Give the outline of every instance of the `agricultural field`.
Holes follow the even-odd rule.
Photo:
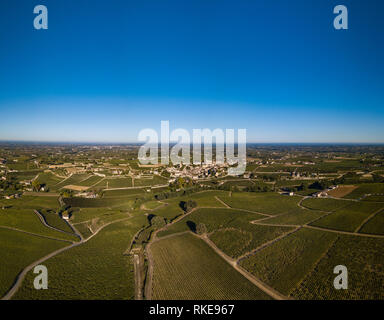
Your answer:
[[[210,248],[206,243],[190,234],[184,234],[182,235],[162,240],[152,244],[151,249],[154,263],[152,299],[209,299],[218,300],[222,299],[226,300],[247,299],[268,299],[269,297],[240,274],[236,271]]]
[[[271,224],[294,225],[301,225],[306,224],[310,222],[323,216],[326,213],[319,211],[307,210],[298,208],[296,211],[293,211],[286,214],[278,215],[280,216],[270,218],[263,221],[265,223]]]
[[[135,187],[144,186],[164,185],[168,185],[168,180],[165,178],[157,175],[153,175],[152,178],[142,178],[138,179],[136,178],[134,179],[134,183]]]
[[[35,275],[30,271],[23,283],[23,285],[14,297],[14,299],[46,299],[50,300],[59,298],[64,300],[71,299],[115,299],[119,300],[124,299],[133,299],[134,295],[134,278],[132,258],[124,253],[129,246],[131,239],[137,230],[141,228],[144,223],[140,216],[131,220],[115,223],[107,226],[91,239],[87,242],[62,253],[46,261],[45,264],[50,273],[50,286],[49,290],[34,290],[32,283]]]
[[[107,190],[103,192],[104,198],[111,198],[128,196],[143,195],[146,191],[143,189],[136,188],[134,189],[130,189],[112,190]]]
[[[352,185],[342,185],[340,186],[339,186],[335,189],[332,190],[328,192],[329,195],[333,197],[340,198],[346,197],[348,195],[356,189],[359,187]]]
[[[95,233],[105,225],[114,221],[125,219],[126,219],[131,216],[127,212],[113,211],[106,211],[105,213],[89,220],[82,222],[78,223],[74,225],[79,231],[83,236],[84,238],[88,238],[91,235]]]
[[[63,180],[59,183],[53,186],[54,190],[58,190],[68,185],[76,185],[88,179],[90,175],[86,174],[74,174],[72,175],[66,179]]]
[[[49,209],[58,208],[59,206],[58,197],[40,196],[22,196],[21,198],[15,199],[0,199],[0,207],[4,206],[6,207],[10,207],[13,209]]]
[[[0,298],[8,291],[15,280],[16,276],[28,265],[38,259],[48,254],[70,244],[63,242],[44,238],[24,233],[17,231],[0,228],[0,244],[1,242],[0,251],[1,260],[0,277]]]
[[[384,239],[379,239],[351,236],[341,235],[334,243],[327,252],[316,265],[315,267],[291,293],[294,298],[301,299],[349,299],[347,300],[356,299],[384,299],[384,294],[383,290],[384,282],[384,255],[383,251],[384,245]],[[336,290],[333,285],[334,277],[333,270],[336,265],[346,265],[348,272],[348,290]]]
[[[381,211],[364,224],[361,229],[360,232],[361,233],[373,234],[384,235],[384,209]]]
[[[56,212],[49,210],[40,210],[39,212],[44,218],[47,224],[53,227],[69,233],[73,233],[72,229],[66,221],[59,216]]]
[[[108,189],[119,188],[123,188],[132,187],[132,178],[128,177],[129,178],[110,178],[103,181],[105,185],[106,185]]]
[[[90,187],[95,185],[103,179],[103,177],[97,176],[90,176],[90,177],[78,183],[77,184],[77,185],[86,187]]]
[[[368,194],[384,194],[384,183],[367,183],[363,184],[360,184],[357,189],[353,190],[352,192],[345,196],[345,198],[352,199],[358,199]]]
[[[313,226],[345,231],[353,232],[363,223],[365,219],[378,210],[384,208],[384,204],[377,203],[363,202],[355,202],[347,207],[336,210],[335,212],[322,218],[315,222],[310,225],[314,225]]]
[[[219,198],[232,208],[237,208],[242,209],[273,215],[277,215],[289,212],[297,209],[298,203],[301,198],[296,196],[291,197],[282,195],[275,193],[241,193],[233,192],[231,196],[219,196]]]
[[[38,175],[37,180],[38,183],[47,185],[50,190],[52,191],[57,190],[56,185],[58,185],[62,180],[63,182],[64,178],[59,177],[55,175],[51,172],[43,172]]]
[[[127,209],[131,208],[132,204],[133,204],[133,200],[125,198],[110,198],[92,199],[82,198],[76,197],[78,198],[65,198],[64,200],[65,204],[71,206],[71,207],[88,208],[99,208],[103,207],[114,208],[127,208]]]
[[[195,211],[170,226],[165,230],[158,233],[159,238],[172,234],[187,231],[191,231],[195,232],[198,224],[204,224],[209,234],[209,238],[224,252],[231,257],[238,257],[254,249],[263,243],[276,238],[284,233],[294,229],[289,227],[267,226],[251,224],[251,221],[262,218],[260,215],[252,213],[240,211],[233,209],[222,208],[214,209],[203,208]],[[241,237],[236,237],[241,233]]]
[[[248,271],[283,294],[289,295],[292,289],[294,289],[306,275],[309,272],[315,267],[316,263],[337,238],[337,235],[332,233],[306,229],[302,229],[294,233],[251,255],[245,259],[241,260],[240,265]]]
[[[301,204],[302,206],[312,210],[318,210],[326,212],[331,212],[344,207],[351,205],[351,202],[346,200],[341,200],[329,198],[307,198],[309,199],[304,199]]]
[[[58,239],[70,241],[78,241],[78,238],[74,235],[67,234],[47,227],[42,224],[38,216],[30,209],[0,209],[0,226],[12,228],[42,236]]]
[[[174,203],[166,205],[159,207],[159,208],[149,212],[152,214],[154,214],[154,215],[163,217],[167,219],[167,221],[170,221],[183,214],[184,214],[184,212],[178,204],[179,203]]]
[[[49,290],[35,290],[32,283],[36,275],[29,271],[12,299],[32,300],[105,299],[129,300],[134,299],[270,299],[279,297],[285,299],[384,299],[384,252],[384,146],[320,145],[247,145],[247,161],[254,161],[243,176],[227,176],[227,164],[145,166],[137,164],[138,145],[29,145],[21,148],[17,145],[0,146],[0,250],[2,267],[0,271],[0,294],[4,295],[23,268],[50,254],[55,254],[43,263],[49,269]],[[335,265],[346,265],[349,273],[349,290],[335,291],[333,285]],[[50,190],[40,190],[43,184]],[[329,192],[334,185],[340,186]]]

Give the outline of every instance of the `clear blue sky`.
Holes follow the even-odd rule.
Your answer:
[[[246,128],[248,142],[384,142],[384,43],[384,2],[379,0],[289,0],[229,0],[127,0],[123,1],[79,0],[2,0],[0,8],[0,140],[79,141],[102,142],[131,142],[136,140],[139,130],[147,127],[160,130],[160,120],[171,120],[171,128]],[[39,4],[47,4],[49,15],[49,30],[33,30],[33,7]],[[333,6],[345,4],[349,10],[349,30],[336,31],[333,27]]]

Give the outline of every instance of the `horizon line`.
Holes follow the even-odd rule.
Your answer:
[[[37,140],[4,140],[0,139],[0,143],[14,143],[37,144],[70,144],[74,145],[78,144],[107,145],[143,145],[146,143],[144,142],[131,141],[125,142],[117,142],[109,141],[105,142],[99,141],[59,141]],[[326,142],[328,141],[320,142],[302,142],[298,141],[294,142],[272,141],[273,142],[261,141],[250,141],[245,143],[246,145],[253,144],[280,144],[313,145],[319,145],[323,144],[330,145],[384,145],[384,142],[353,142],[355,141],[347,142]],[[178,142],[170,142],[170,144],[175,144]],[[217,143],[211,143],[214,145]]]

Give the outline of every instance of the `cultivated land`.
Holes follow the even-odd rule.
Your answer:
[[[215,164],[196,166],[141,166],[137,160],[138,146],[71,146],[9,145],[0,145],[0,250],[2,261],[0,272],[0,294],[3,299],[289,299],[384,299],[384,176],[384,148],[380,146],[248,146],[247,170],[242,176],[226,177],[226,165]],[[49,290],[34,290],[34,265],[46,265],[49,272]],[[349,290],[335,290],[333,267],[344,264],[348,270]]]
[[[162,240],[153,244],[151,248],[154,261],[154,273],[152,293],[152,299],[264,299],[269,297],[236,271],[211,249],[204,241],[199,239],[189,233]]]

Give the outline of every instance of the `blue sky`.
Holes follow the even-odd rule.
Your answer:
[[[235,128],[246,128],[248,142],[384,142],[384,77],[384,2],[379,0],[312,0],[247,1],[243,0],[112,0],[107,2],[98,0],[27,0],[3,0],[0,11],[0,140],[76,141],[81,142],[133,142],[142,128],[153,128],[160,131],[160,120],[169,120],[171,128]],[[349,11],[349,29],[337,31],[333,28],[333,7],[339,4],[345,4]],[[33,26],[33,7],[42,3],[48,7],[49,30],[35,30]]]

